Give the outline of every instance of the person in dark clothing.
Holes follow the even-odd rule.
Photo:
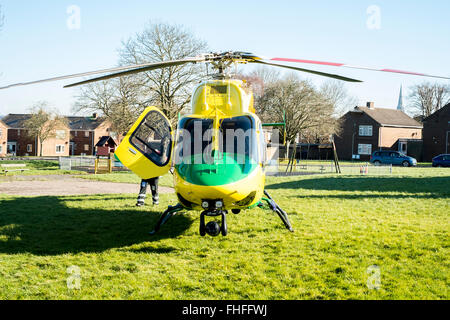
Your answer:
[[[146,179],[148,180],[142,180],[140,186],[140,191],[137,200],[136,206],[143,206],[145,203],[147,188],[148,184],[150,187],[152,194],[152,200],[154,205],[158,205],[159,203],[158,185],[159,177],[155,177],[157,178]]]

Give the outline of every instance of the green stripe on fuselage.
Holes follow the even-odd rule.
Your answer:
[[[233,183],[241,180],[247,177],[258,165],[256,161],[248,157],[247,155],[221,153],[216,155],[213,163],[205,163],[202,159],[202,155],[194,155],[190,157],[190,163],[185,163],[185,158],[181,164],[175,165],[175,169],[181,178],[194,185],[209,186],[218,186]]]

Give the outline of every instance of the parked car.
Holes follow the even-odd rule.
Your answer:
[[[432,159],[432,166],[435,167],[450,167],[450,154],[442,154],[438,156],[437,156]]]
[[[417,160],[414,158],[397,151],[382,150],[378,151],[374,151],[370,158],[370,162],[375,165],[389,164],[396,165],[400,165],[406,167],[413,166],[417,166]]]

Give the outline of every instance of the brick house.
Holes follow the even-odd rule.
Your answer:
[[[356,159],[368,161],[373,151],[381,149],[396,150],[420,159],[422,152],[422,125],[399,109],[375,108],[374,103],[369,101],[366,107],[356,107],[340,118],[341,122],[341,133],[335,136],[335,142],[339,159],[346,160]]]
[[[1,120],[8,126],[7,141],[7,153],[19,156],[39,156],[41,146],[37,137],[30,137],[25,129],[24,122],[32,117],[30,114],[9,114]],[[69,155],[69,129],[66,125],[62,124],[56,128],[54,136],[45,140],[42,146],[42,156],[65,156]]]
[[[424,161],[431,161],[433,157],[442,154],[446,153],[450,153],[450,104],[448,104],[423,120],[423,151]]]
[[[98,115],[94,113],[92,117],[70,116],[67,117],[70,129],[70,155],[95,155],[95,146],[103,136],[111,136],[114,138],[115,133],[111,131],[111,123],[103,118],[96,116]]]
[[[8,127],[4,122],[0,120],[0,157],[4,157],[6,155],[7,151],[7,145],[8,139],[7,141],[8,131]]]

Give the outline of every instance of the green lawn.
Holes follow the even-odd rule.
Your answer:
[[[102,174],[92,175],[94,174],[80,176],[80,178],[98,181],[104,181],[120,183],[131,183],[138,184],[142,180],[138,176],[133,173],[128,171],[122,172],[116,172],[109,174]],[[162,176],[159,181],[159,185],[169,187],[173,187],[173,179],[171,174],[167,174]]]
[[[79,171],[60,170],[59,167],[58,161],[38,160],[15,161],[7,160],[0,161],[0,165],[5,164],[23,164],[24,166],[18,168],[24,168],[28,170],[22,172],[18,171],[12,171],[5,174],[0,174],[0,182],[3,181],[1,177],[10,176],[19,176],[24,175],[28,176],[33,175],[51,175],[72,174],[83,175],[87,172]],[[3,169],[6,169],[0,167],[0,172],[3,173]],[[18,169],[16,168],[10,168],[13,169]]]
[[[321,175],[267,179],[267,190],[289,214],[296,233],[288,233],[275,213],[257,208],[243,212],[239,215],[228,214],[229,237],[199,237],[198,231],[199,215],[196,211],[176,216],[165,225],[158,236],[150,237],[147,233],[158,219],[158,212],[176,202],[174,194],[162,194],[159,207],[134,208],[135,195],[50,197],[16,197],[0,195],[0,299],[449,299],[450,269],[449,253],[450,201],[450,170],[426,168],[399,168],[391,175],[347,176]],[[368,267],[379,266],[381,284],[379,289],[367,289]],[[80,289],[68,289],[67,279],[76,279],[66,271],[72,266],[78,266],[80,273]],[[138,182],[137,178],[126,172],[94,178],[126,182]],[[161,183],[171,185],[170,176],[164,176]]]

